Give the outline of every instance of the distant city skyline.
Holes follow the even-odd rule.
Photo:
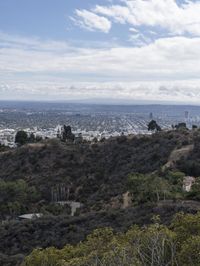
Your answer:
[[[189,129],[200,126],[200,106],[176,105],[117,105],[79,104],[67,103],[31,102],[7,101],[0,101],[0,144],[15,148],[15,135],[20,130],[25,130],[29,136],[33,134],[43,139],[48,138],[55,138],[59,136],[63,125],[70,125],[71,128],[76,137],[80,137],[80,132],[83,139],[89,140],[106,138],[117,136],[133,134],[152,134],[148,130],[148,124],[151,120],[155,120],[158,125],[165,131],[173,128],[180,123],[186,123],[186,125]]]
[[[194,0],[93,0],[88,1],[78,0],[41,0],[0,0],[0,100],[66,101],[108,103],[159,103],[200,104],[200,1]]]

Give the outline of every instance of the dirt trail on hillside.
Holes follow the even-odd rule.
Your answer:
[[[176,162],[182,158],[180,157],[185,157],[185,159],[194,148],[194,147],[193,143],[192,145],[188,145],[183,147],[179,149],[174,149],[171,153],[169,157],[168,161],[162,168],[162,170],[164,170],[168,168],[173,167]]]
[[[123,209],[125,209],[131,206],[132,200],[131,201],[131,196],[129,191],[127,191],[127,192],[123,194],[123,207],[122,205]]]

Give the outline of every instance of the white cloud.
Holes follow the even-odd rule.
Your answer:
[[[127,23],[134,26],[139,26],[160,27],[166,30],[170,33],[180,35],[187,33],[193,35],[200,35],[200,1],[191,1],[189,0],[184,2],[180,5],[177,4],[175,0],[123,0],[123,5],[100,6],[98,5],[92,10],[98,14],[100,14],[112,18],[115,22],[122,23]]]
[[[2,34],[0,37],[0,85],[0,99],[7,97],[20,97],[33,98],[48,97],[54,99],[63,99],[64,96],[70,99],[93,98],[97,97],[125,99],[159,100],[196,101],[200,100],[200,82],[199,78],[200,68],[200,38],[172,37],[159,39],[152,43],[140,47],[122,46],[98,48],[80,48],[72,47],[68,44],[64,42],[57,42],[31,38],[20,38],[20,36],[11,36]],[[52,43],[56,43],[53,49],[49,49]]]
[[[144,46],[150,43],[151,43],[151,39],[145,36],[145,35],[141,33],[137,33],[135,34],[131,34],[129,38],[129,41],[133,44],[135,45],[133,46]]]
[[[106,99],[121,101],[130,103],[130,101],[160,101],[168,102],[166,101],[175,102],[190,103],[199,104],[200,98],[200,80],[182,80],[170,82],[171,81],[158,81],[154,82],[150,81],[142,82],[138,81],[132,82],[105,82],[101,83],[95,82],[67,82],[58,79],[53,81],[40,81],[26,80],[10,81],[7,83],[0,84],[1,97],[0,99],[8,98],[8,94],[10,99],[29,99],[52,100],[84,100],[97,99],[100,101]]]
[[[93,10],[93,12],[113,18],[115,22],[118,22],[124,24],[128,21],[125,20],[130,16],[130,11],[128,7],[126,6],[119,5],[105,6],[101,6],[97,5]]]
[[[131,47],[119,46],[115,47],[94,49],[90,48],[78,48],[67,46],[65,47],[65,42],[60,44],[66,48],[51,51],[40,49],[32,50],[32,43],[25,47],[9,43],[9,47],[4,47],[0,49],[0,66],[1,72],[18,73],[24,72],[29,73],[64,73],[69,74],[74,73],[77,75],[85,75],[89,79],[92,74],[94,78],[100,79],[98,77],[114,79],[127,79],[132,80],[139,79],[143,80],[148,79],[173,79],[175,75],[179,78],[184,78],[199,77],[200,67],[200,38],[173,37],[169,38],[162,38],[157,40],[153,43],[140,47]],[[53,42],[49,42],[45,42],[47,47]],[[38,47],[42,46],[43,40],[37,41],[41,43]]]
[[[139,31],[135,28],[131,27],[130,29],[129,27],[129,31],[134,33],[138,33]]]
[[[61,51],[59,50],[63,51],[65,49],[69,49],[69,44],[65,42],[50,40],[45,40],[41,41],[38,37],[24,37],[16,35],[10,35],[0,31],[0,48],[12,48],[14,47],[20,49],[24,49],[39,51]]]
[[[111,27],[111,23],[106,17],[100,16],[92,12],[85,10],[77,10],[75,11],[77,18],[72,18],[74,22],[78,24],[78,25],[91,31],[96,30],[103,31],[101,32],[107,33],[110,31]]]

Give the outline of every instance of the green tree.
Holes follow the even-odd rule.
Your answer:
[[[69,126],[64,125],[62,129],[61,136],[61,140],[64,141],[71,141],[73,142],[75,138],[75,136],[72,132],[71,127]]]
[[[132,196],[133,202],[138,203],[142,203],[150,201],[154,202],[162,200],[165,200],[168,196],[170,192],[170,187],[167,181],[167,180],[156,175],[150,175],[136,174],[132,174],[128,176],[128,189],[130,192]]]
[[[183,187],[183,179],[185,176],[186,175],[182,172],[178,171],[167,171],[164,176],[163,178],[169,183],[170,187],[171,194],[171,198],[176,199],[180,199],[184,198],[184,195],[182,187]]]
[[[200,213],[199,211],[196,215],[190,214],[185,214],[181,212],[181,213],[176,214],[172,222],[171,227],[173,230],[177,235],[177,243],[179,243],[180,247],[183,242],[184,244],[184,241],[193,236],[200,235]]]
[[[28,136],[26,132],[22,130],[20,132],[19,130],[16,134],[15,139],[15,143],[19,145],[23,145],[27,143],[28,141]]]
[[[176,129],[179,130],[187,130],[187,126],[185,122],[180,122],[182,123],[179,123],[176,125],[175,126]]]
[[[140,261],[141,261],[142,265],[150,266],[151,265],[155,266],[166,265],[172,265],[170,266],[176,265],[176,241],[175,237],[176,237],[175,233],[174,233],[165,226],[164,226],[157,223],[155,224],[143,229],[140,235],[139,241],[137,249],[137,253]]]
[[[30,209],[31,204],[37,202],[41,197],[40,193],[37,190],[34,186],[28,186],[28,185],[25,181],[20,179],[16,181],[5,181],[1,179],[0,180],[0,212],[2,217],[6,215],[9,215],[14,216],[20,214],[25,211],[28,205]]]
[[[199,127],[196,125],[192,125],[192,129],[195,130]]]
[[[155,120],[151,120],[148,125],[148,131],[161,131],[161,127],[159,126]]]
[[[94,232],[89,235],[86,240],[74,246],[67,245],[63,249],[59,250],[54,248],[48,248],[43,250],[37,249],[33,251],[30,255],[26,257],[22,266],[35,266],[41,265],[50,266],[54,265],[81,266],[117,266],[121,265],[126,266],[155,266],[168,265],[173,266],[177,265],[176,260],[176,234],[165,226],[156,223],[144,228],[140,228],[137,226],[133,226],[127,233],[123,234],[122,233],[114,234],[112,229],[108,228],[95,229]]]
[[[36,141],[36,137],[35,136],[33,133],[31,133],[29,139],[28,137],[28,141],[32,143]]]
[[[197,236],[193,236],[187,239],[183,244],[181,248],[181,250],[178,257],[179,263],[182,266],[186,266],[190,265],[195,266],[199,266],[200,264],[200,237],[199,235]]]

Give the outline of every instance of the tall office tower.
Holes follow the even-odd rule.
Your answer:
[[[185,111],[185,119],[189,119],[189,111]]]

